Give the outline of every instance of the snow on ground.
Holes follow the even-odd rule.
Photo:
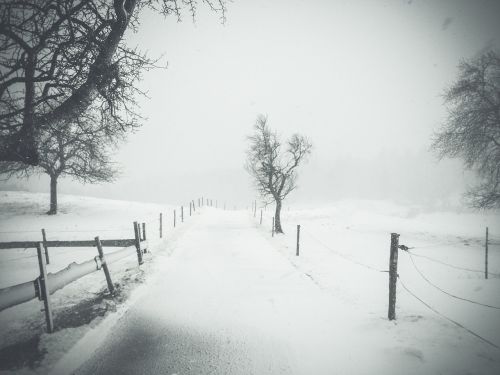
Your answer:
[[[412,358],[424,367],[417,367],[416,373],[499,373],[500,350],[494,348],[432,311],[403,288],[402,284],[431,307],[500,347],[500,218],[498,214],[483,214],[444,212],[428,212],[381,202],[346,201],[323,209],[283,210],[285,236],[276,236],[270,240],[283,256],[327,293],[341,300],[370,317],[366,322],[366,335],[377,337],[383,329],[392,332],[393,338],[374,345],[390,356]],[[411,255],[399,250],[397,306],[397,321],[390,324],[386,321],[388,294],[388,275],[384,271],[388,270],[390,235],[393,231],[400,234],[400,243],[410,247]],[[264,211],[263,224],[259,225],[259,211],[253,221],[265,236],[270,236],[272,211]],[[490,231],[489,258],[489,280],[484,280],[484,246],[486,225]],[[301,224],[300,257],[296,256],[296,225]],[[459,298],[488,305],[482,306]]]
[[[118,285],[118,296],[114,299],[109,298],[103,273],[99,271],[84,277],[56,292],[52,297],[56,333],[49,335],[45,333],[45,322],[41,301],[33,300],[0,312],[0,370],[17,370],[21,373],[34,369],[43,374],[73,345],[93,327],[97,326],[105,315],[118,308],[129,296],[132,289],[143,283],[151,262],[151,254],[147,254],[145,265],[138,268],[136,256],[129,256],[109,266],[113,282]],[[152,254],[161,245],[162,250],[167,247],[159,238],[159,212],[163,213],[164,235],[171,241],[182,233],[190,224],[173,229],[172,206],[64,195],[59,196],[60,211],[59,215],[49,216],[45,214],[49,195],[20,192],[0,192],[0,241],[28,241],[41,239],[41,228],[46,228],[48,240],[91,240],[98,235],[101,239],[134,238],[132,221],[146,222],[148,243]],[[0,288],[36,279],[39,273],[35,249],[0,250]],[[91,259],[97,254],[95,248],[50,248],[49,252],[51,263],[47,266],[48,272],[56,272],[72,262],[82,262]],[[119,248],[104,248],[106,254]]]
[[[50,216],[45,214],[48,206],[48,195],[40,193],[10,192],[0,192],[0,241],[42,241],[41,228],[45,229],[48,240],[93,240],[97,235],[102,239],[134,238],[133,221],[145,222],[148,236],[153,242],[159,238],[159,212],[164,214],[164,228],[172,228],[173,207],[164,205],[114,200],[99,199],[79,196],[59,195],[59,214]],[[0,288],[31,280],[38,276],[38,266],[35,249],[15,249],[0,251]],[[92,248],[53,248],[49,250],[51,261],[47,268],[48,272],[55,272],[65,267],[71,262],[87,260],[95,256],[96,250]],[[116,250],[116,248],[104,248],[105,252]]]
[[[249,212],[206,209],[169,235],[166,241],[155,241],[148,261],[141,272],[132,259],[123,260],[128,264],[111,269],[122,282],[124,300],[130,293],[126,286],[138,279],[140,284],[126,303],[116,305],[105,297],[103,273],[96,272],[55,293],[54,298],[62,314],[66,310],[66,328],[28,344],[46,353],[35,372],[44,373],[57,362],[55,373],[69,373],[83,363],[78,373],[100,373],[257,374],[370,374],[383,372],[391,374],[500,374],[500,351],[445,318],[450,318],[492,343],[500,346],[500,308],[500,222],[498,214],[479,214],[448,212],[433,212],[382,202],[343,201],[324,208],[306,208],[282,211],[285,234],[271,237],[271,211],[264,211],[263,225]],[[53,230],[60,227],[98,229],[111,221],[126,232],[132,221],[148,217],[151,234],[158,213],[170,208],[126,202],[113,202],[75,197],[63,197],[68,209],[61,217],[49,218],[43,215],[42,198],[22,193],[2,193],[0,231],[33,230],[35,240],[40,226]],[[17,333],[26,333],[26,327],[43,329],[43,314],[39,312],[41,302],[33,301],[0,313],[2,348]],[[400,233],[400,243],[409,246],[412,256],[400,250],[396,321],[387,321],[388,279],[388,269],[390,232]],[[92,308],[110,305],[119,312],[94,319],[88,324],[71,327],[71,307],[82,295],[99,296]],[[484,228],[490,226],[490,278],[484,281]],[[295,257],[296,224],[301,224],[301,253]],[[444,316],[437,315],[407,292],[401,282],[412,292]],[[0,259],[0,268],[14,275],[5,259]],[[451,297],[441,291],[482,304],[488,307]],[[24,214],[15,205],[25,200]],[[20,239],[10,232],[8,240]],[[26,365],[18,373],[29,371]]]

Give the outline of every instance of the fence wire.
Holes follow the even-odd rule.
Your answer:
[[[473,269],[454,265],[425,255],[418,254],[411,252],[411,255],[414,256],[424,258],[429,260],[430,261],[452,268],[465,271],[479,273],[484,274],[484,270]],[[500,277],[500,274],[488,272],[488,276],[489,275]],[[409,250],[411,249],[415,249],[413,248],[409,248]],[[410,253],[410,250],[406,252]]]
[[[496,309],[500,310],[500,307],[486,304],[475,301],[455,295],[444,290],[429,280],[417,266],[413,259],[412,254],[408,251],[406,251],[408,254],[413,265],[413,266],[419,275],[430,285],[439,291],[453,298],[457,299],[474,304],[494,309]]]
[[[303,229],[302,225],[301,227],[301,232],[304,232],[311,238],[323,247],[325,248],[334,254],[352,263],[365,268],[368,269],[378,272],[386,272],[388,271],[381,270],[367,264],[360,262],[349,257],[333,249],[327,245],[322,241],[313,235],[308,231]]]
[[[402,287],[412,296],[420,302],[429,309],[446,320],[450,322],[463,329],[482,341],[497,349],[500,349],[500,347],[494,343],[471,330],[460,323],[450,318],[437,310],[424,301],[408,288],[403,282],[400,276],[398,274],[398,278]]]

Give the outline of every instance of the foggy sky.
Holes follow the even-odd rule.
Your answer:
[[[254,197],[250,179],[243,169],[246,139],[259,112],[267,115],[269,125],[285,137],[297,132],[307,135],[315,145],[310,160],[300,171],[299,188],[292,198],[302,202],[351,198],[390,198],[433,204],[444,199],[456,199],[470,179],[463,171],[459,161],[444,161],[439,164],[429,150],[432,132],[438,129],[446,114],[441,95],[457,76],[457,66],[461,59],[472,57],[490,47],[499,47],[500,25],[500,1],[404,1],[234,0],[228,7],[227,21],[223,26],[217,15],[200,6],[195,24],[187,13],[180,24],[172,17],[166,19],[151,12],[143,12],[138,33],[128,33],[127,43],[147,52],[152,58],[163,56],[160,62],[169,66],[146,73],[140,87],[148,92],[150,99],[139,98],[142,114],[147,117],[143,127],[120,148],[114,159],[121,165],[122,177],[114,184],[83,186],[65,179],[60,181],[60,192],[116,198],[176,203],[203,195],[243,205]],[[33,178],[26,182],[8,182],[3,188],[16,186],[39,191],[48,191],[48,180]]]

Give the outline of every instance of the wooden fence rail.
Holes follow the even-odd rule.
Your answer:
[[[70,264],[65,268],[55,273],[49,273],[47,276],[49,289],[51,294],[78,279],[89,274],[101,269],[101,265],[98,256],[82,263],[78,263],[74,262]],[[34,298],[41,297],[37,278],[31,281],[5,288],[0,289],[0,311],[18,304],[26,302]],[[129,246],[114,252],[106,254],[106,262],[109,264],[117,261],[125,257],[136,253],[136,245]],[[147,241],[141,241],[141,249],[147,249]],[[105,243],[104,239],[101,244]]]
[[[45,241],[43,246],[50,247],[96,247],[96,244],[94,240],[74,240],[72,241]],[[37,248],[39,241],[14,241],[12,242],[0,242],[0,250],[5,249],[33,248]],[[135,239],[113,239],[109,240],[101,240],[102,247],[126,247],[131,246],[135,244]]]

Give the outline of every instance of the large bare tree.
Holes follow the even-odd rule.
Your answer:
[[[311,151],[312,145],[306,137],[298,134],[293,134],[287,142],[285,146],[276,132],[271,130],[267,124],[267,117],[259,115],[254,127],[254,133],[248,137],[249,145],[245,167],[248,172],[253,178],[257,189],[266,204],[275,202],[275,233],[283,233],[280,216],[282,207],[282,202],[297,186],[297,168],[304,161]]]
[[[50,208],[47,214],[56,214],[58,209],[57,188],[59,177],[69,177],[84,183],[112,182],[118,172],[110,159],[110,153],[115,147],[118,141],[124,138],[127,131],[133,127],[133,123],[129,123],[126,127],[122,128],[123,124],[115,122],[112,118],[102,118],[98,110],[87,110],[83,115],[68,124],[63,129],[57,126],[46,126],[39,131],[37,145],[40,157],[38,165],[34,166],[20,162],[0,162],[0,173],[6,176],[27,177],[38,174],[45,173],[50,177]]]
[[[101,109],[113,116],[131,111],[130,100],[136,90],[134,82],[140,75],[141,70],[151,66],[153,62],[144,55],[124,44],[123,39],[126,29],[135,29],[138,25],[138,16],[143,9],[149,8],[166,15],[173,14],[180,18],[183,7],[194,17],[198,3],[204,3],[225,16],[225,0],[6,0],[0,0],[0,161],[22,162],[36,166],[40,159],[37,134],[47,125],[63,128],[69,126],[72,119],[79,117],[97,98],[102,104]]]
[[[439,131],[435,133],[432,147],[440,157],[463,158],[466,168],[475,171],[479,182],[468,190],[466,196],[469,200],[470,205],[476,208],[500,208],[500,56],[498,52],[490,51],[476,58],[462,62],[459,66],[460,73],[457,81],[453,83],[451,87],[447,89],[444,96],[448,111],[448,118]]]

